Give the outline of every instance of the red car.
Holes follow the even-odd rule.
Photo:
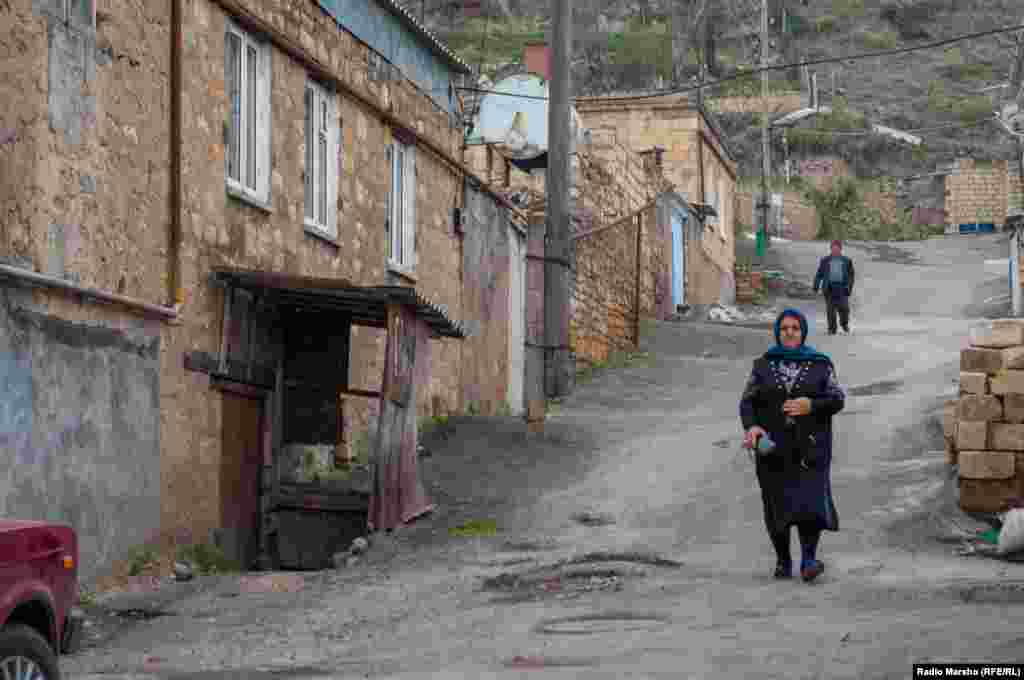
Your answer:
[[[82,612],[75,607],[78,596],[78,553],[77,536],[72,528],[50,522],[0,519],[0,678],[22,680],[59,680],[58,655],[75,651],[80,640],[83,620]]]

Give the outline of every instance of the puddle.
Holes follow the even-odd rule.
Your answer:
[[[901,390],[904,386],[904,382],[899,380],[893,380],[891,381],[880,381],[851,388],[847,391],[848,396],[876,396],[893,394]]]
[[[607,612],[549,619],[536,624],[535,631],[542,634],[571,635],[584,635],[604,633],[627,633],[662,629],[670,623],[670,617],[658,614],[627,612]]]

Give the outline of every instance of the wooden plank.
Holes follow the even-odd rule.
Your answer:
[[[357,396],[369,398],[382,398],[382,392],[378,391],[364,390],[352,388],[340,389],[340,393],[344,395]]]
[[[270,391],[268,388],[260,387],[233,381],[218,377],[211,377],[211,387],[218,390],[231,393],[242,397],[263,400]]]
[[[219,371],[222,375],[227,372],[228,337],[231,320],[231,313],[232,301],[234,294],[234,287],[228,286],[224,290],[220,352],[218,357],[219,363]]]

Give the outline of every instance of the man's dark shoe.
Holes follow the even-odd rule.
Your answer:
[[[819,560],[812,560],[814,561],[802,563],[801,572],[801,576],[804,582],[810,583],[816,579],[824,570],[824,564]]]

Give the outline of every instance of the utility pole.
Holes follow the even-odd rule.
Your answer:
[[[571,265],[571,238],[569,222],[571,132],[570,127],[570,67],[571,61],[573,0],[552,0],[552,70],[549,93],[548,160],[546,183],[547,213],[545,248],[545,287],[544,322],[547,368],[545,372],[546,393],[551,397],[567,396],[570,388],[569,343],[569,304]]]
[[[770,155],[769,109],[767,97],[768,75],[766,69],[768,64],[767,60],[768,40],[768,7],[767,0],[762,0],[761,18],[760,47],[761,86],[762,102],[762,164],[761,175],[762,192],[761,199],[763,243],[766,247],[769,241],[769,232],[768,228],[769,216],[768,178],[770,171]]]

